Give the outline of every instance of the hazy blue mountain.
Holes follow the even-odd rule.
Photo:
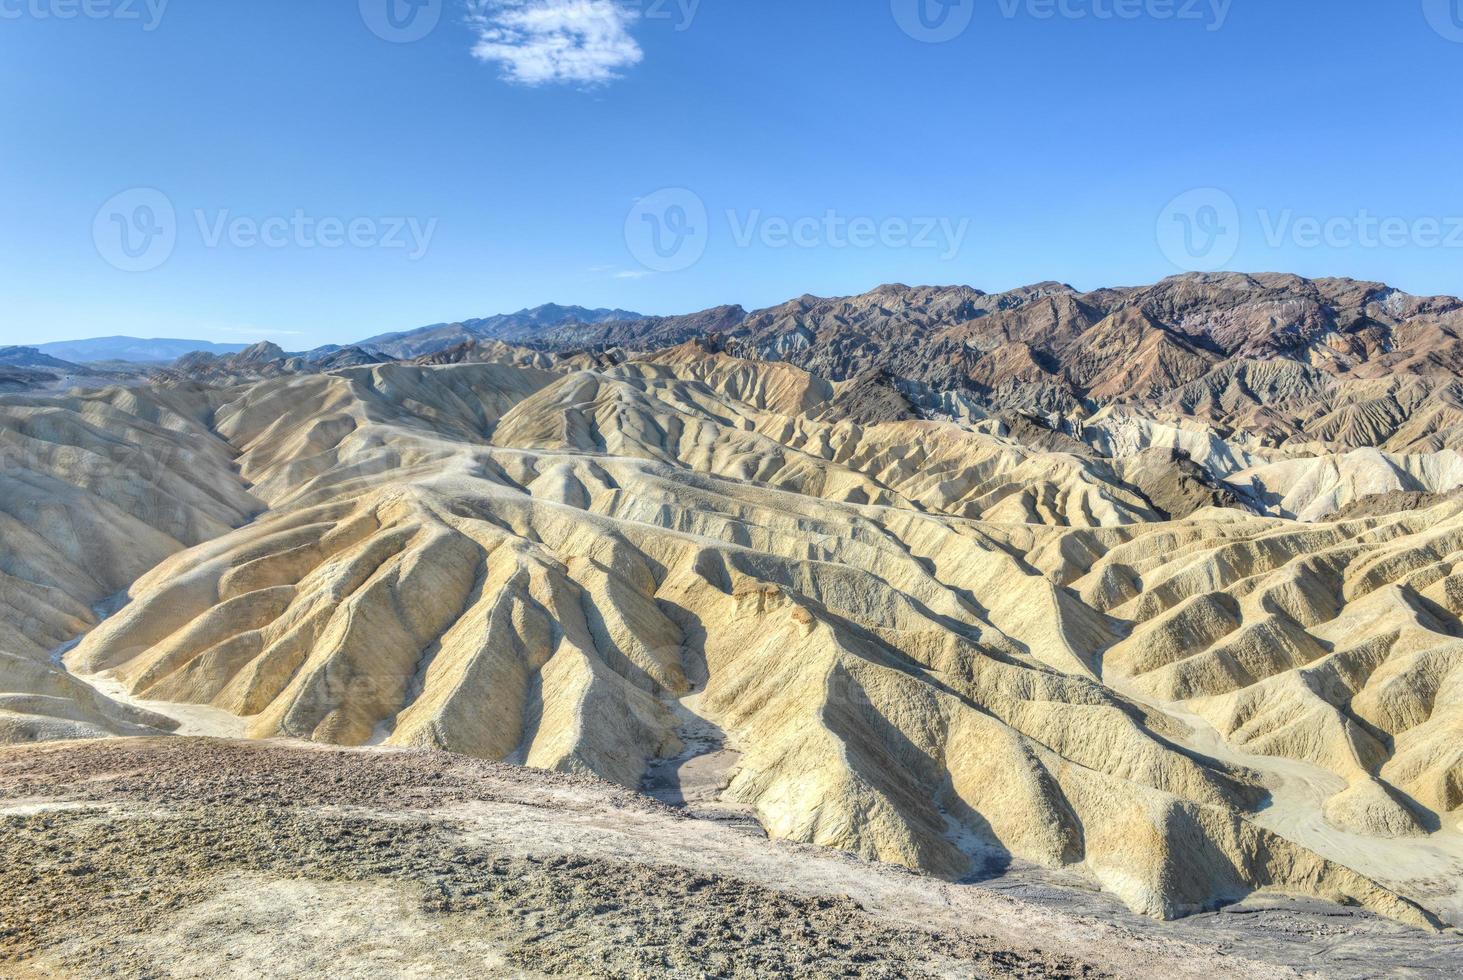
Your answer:
[[[21,368],[73,371],[78,369],[78,365],[49,355],[32,346],[0,347],[0,365]]]
[[[641,314],[617,309],[590,309],[582,307],[547,304],[532,309],[451,323],[439,323],[408,331],[380,335],[358,342],[359,347],[378,350],[398,358],[411,358],[440,351],[473,340],[500,340],[510,342],[524,342],[554,328],[573,323],[590,325],[612,322],[644,319]]]
[[[148,339],[120,336],[57,342],[34,345],[41,353],[75,363],[106,361],[118,361],[140,363],[169,363],[189,353],[200,352],[222,355],[240,352],[246,348],[246,344],[220,344],[206,341],[168,338]]]

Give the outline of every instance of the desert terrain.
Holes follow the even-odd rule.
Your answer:
[[[1462,302],[1343,280],[1210,275],[1084,295],[1054,282],[1008,293],[888,286],[867,295],[668,318],[527,315],[443,326],[298,355],[264,344],[237,354],[189,356],[137,383],[0,395],[0,817],[6,825],[0,956],[23,975],[245,975],[268,963],[365,975],[382,969],[546,975],[1102,976],[1107,975],[1453,976],[1463,961],[1463,611]]]

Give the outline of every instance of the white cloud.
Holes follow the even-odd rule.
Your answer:
[[[650,270],[640,269],[624,269],[620,266],[610,265],[601,265],[591,267],[587,270],[589,274],[597,278],[606,278],[618,280],[632,280],[644,278],[656,274]]]
[[[641,62],[643,52],[628,30],[640,18],[640,12],[617,0],[470,0],[468,20],[479,36],[472,52],[479,60],[500,65],[507,81],[532,86],[556,83],[599,84],[618,79],[623,71]]]
[[[298,330],[268,329],[245,325],[243,326],[212,326],[211,331],[239,336],[249,336],[253,337],[266,336],[299,336],[303,332]]]

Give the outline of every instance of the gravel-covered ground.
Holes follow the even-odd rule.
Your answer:
[[[1135,917],[1099,891],[1031,869],[976,883],[954,884],[818,848],[768,840],[736,813],[707,820],[592,777],[529,770],[443,754],[172,737],[0,748],[0,977],[646,977],[1158,977],[1194,980],[1285,978],[1451,977],[1463,974],[1463,939],[1411,930],[1356,910],[1262,896],[1223,911],[1169,924]]]
[[[0,751],[0,974],[27,976],[407,975],[702,976],[894,977],[915,976],[1091,977],[1103,972],[1068,957],[1005,947],[980,936],[884,922],[847,896],[794,895],[734,877],[671,865],[571,856],[480,843],[452,815],[459,804],[528,804],[548,829],[559,811],[594,806],[607,816],[648,817],[671,831],[688,820],[657,803],[590,778],[534,772],[438,754],[350,752],[186,739],[81,744]]]

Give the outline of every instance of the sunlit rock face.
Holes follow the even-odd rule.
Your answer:
[[[715,727],[735,754],[720,797],[752,811],[770,834],[955,877],[1024,862],[1081,873],[1143,914],[1179,917],[1261,889],[1323,897],[1423,925],[1455,913],[1463,755],[1463,502],[1449,493],[1463,482],[1444,390],[1422,371],[1420,396],[1401,398],[1396,378],[1339,378],[1256,341],[1261,298],[1200,330],[1195,319],[1224,281],[1172,285],[1114,311],[1055,286],[1013,306],[921,293],[926,326],[966,316],[972,355],[1019,367],[1009,344],[1048,345],[1028,366],[1061,368],[1076,414],[1026,412],[936,390],[888,364],[818,375],[797,364],[746,357],[782,320],[749,314],[744,338],[575,355],[478,344],[432,362],[307,366],[66,396],[1,397],[0,740],[21,741],[170,731],[167,704],[204,705],[235,718],[247,737],[439,749],[639,784],[656,763],[684,753],[689,721]],[[1263,411],[1255,385],[1264,377],[1277,392],[1389,384],[1406,414],[1317,407],[1308,420]],[[1319,314],[1304,336],[1368,365],[1386,353]],[[1022,308],[1030,331],[978,339]],[[915,299],[893,287],[879,302],[908,320]]]

